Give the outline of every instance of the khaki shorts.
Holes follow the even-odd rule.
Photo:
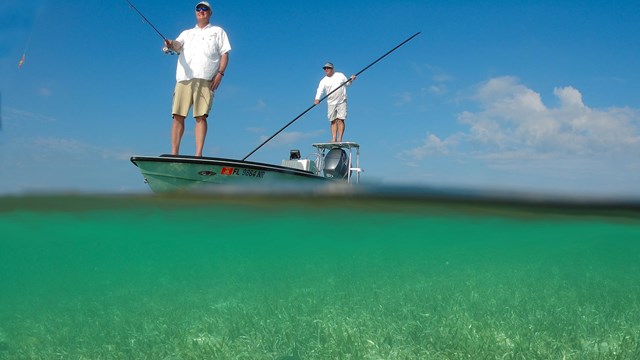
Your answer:
[[[192,104],[193,106],[193,116],[195,117],[208,116],[212,106],[213,100],[213,92],[209,89],[210,81],[202,79],[193,79],[191,80],[183,81],[176,83],[173,97],[172,114],[186,117]]]
[[[328,110],[327,117],[328,115],[328,120],[332,122],[337,119],[341,119],[345,120],[347,116],[347,106],[346,101],[335,105],[328,105]]]

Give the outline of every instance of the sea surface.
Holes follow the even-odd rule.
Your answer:
[[[433,194],[383,194],[285,195],[265,194],[150,195],[33,195],[0,197],[0,359],[591,359],[640,359],[640,207],[637,203]]]

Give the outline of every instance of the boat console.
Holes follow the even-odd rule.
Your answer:
[[[281,164],[283,166],[299,169],[311,172],[316,175],[338,180],[343,180],[349,183],[359,183],[361,169],[359,161],[359,144],[354,142],[332,142],[330,143],[315,143],[311,145],[317,150],[306,159],[301,159],[299,150],[291,150],[289,160],[283,160]]]

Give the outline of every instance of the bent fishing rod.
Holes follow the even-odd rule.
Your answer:
[[[308,108],[271,136],[252,151],[241,160],[243,161],[249,157],[284,130],[304,115],[335,92],[353,80],[351,78],[346,81],[320,99],[316,105],[315,103]],[[417,33],[408,38],[401,43],[396,46],[361,70],[354,75],[356,77],[387,56],[420,34],[422,32],[417,32]]]
[[[155,31],[165,42],[168,40],[142,13],[128,0],[126,0],[130,7],[138,13],[146,23],[150,25]],[[173,55],[180,54],[170,49],[165,46],[162,50],[166,54]]]

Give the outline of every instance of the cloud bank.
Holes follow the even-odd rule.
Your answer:
[[[428,166],[428,162],[441,157],[453,157],[460,161],[481,163],[485,167],[525,175],[546,176],[559,176],[553,172],[565,172],[567,182],[581,180],[581,176],[602,176],[601,182],[596,179],[593,183],[606,183],[605,177],[623,179],[630,182],[640,170],[640,113],[637,109],[616,107],[601,109],[593,108],[586,105],[579,90],[571,86],[558,87],[553,90],[555,102],[551,105],[544,102],[540,94],[524,85],[516,77],[505,76],[493,78],[474,87],[468,100],[472,102],[477,111],[463,111],[456,118],[464,130],[445,136],[428,132],[419,145],[400,154],[412,166]]]
[[[505,76],[491,79],[477,87],[470,99],[477,103],[481,109],[477,112],[463,111],[456,120],[467,127],[467,131],[454,134],[442,139],[435,134],[427,134],[422,145],[406,152],[416,161],[430,155],[447,154],[468,150],[469,154],[482,157],[495,156],[503,157],[509,152],[520,158],[547,156],[557,154],[580,156],[593,156],[622,155],[640,150],[640,113],[636,109],[624,108],[592,109],[584,104],[581,93],[571,86],[555,88],[553,92],[558,101],[558,106],[550,107],[543,102],[540,94],[519,83],[517,78]]]

